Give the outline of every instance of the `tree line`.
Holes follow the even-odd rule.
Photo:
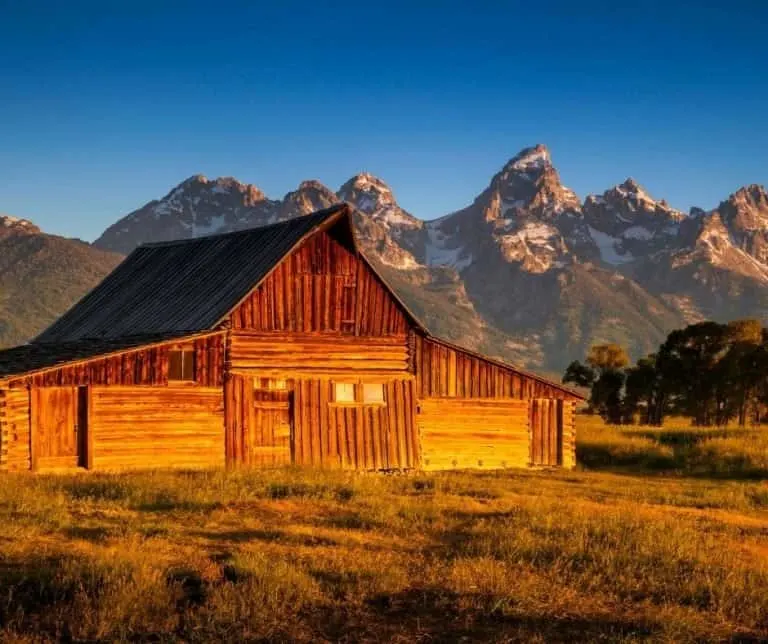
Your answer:
[[[761,422],[768,412],[768,331],[759,320],[747,319],[723,324],[710,321],[697,323],[671,332],[658,351],[642,358],[632,365],[626,351],[618,344],[599,344],[591,348],[584,362],[573,361],[566,370],[562,381],[590,389],[589,408],[610,423],[617,424],[639,423],[660,426],[667,415],[680,415],[689,417],[695,426],[722,426],[735,419],[742,425]]]

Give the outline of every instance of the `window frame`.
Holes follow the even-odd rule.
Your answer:
[[[196,384],[196,353],[194,347],[186,346],[174,346],[169,349],[168,354],[168,383],[176,385],[185,385]],[[180,357],[180,378],[174,377],[172,367],[173,354],[178,354]],[[189,369],[189,377],[185,377],[185,372]]]
[[[331,382],[332,391],[331,399],[328,405],[335,406],[358,407],[382,407],[387,405],[385,386],[386,382],[374,381],[366,381],[360,379],[356,380],[335,380]],[[365,388],[367,384],[369,386],[374,385],[380,388],[381,394],[381,400],[365,401]],[[338,400],[337,389],[338,385],[349,385],[353,387],[351,400]]]

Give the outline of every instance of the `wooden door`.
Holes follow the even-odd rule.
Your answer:
[[[32,427],[33,431],[32,442],[33,469],[49,469],[74,468],[82,465],[86,427],[80,427],[86,414],[79,409],[78,401],[83,398],[75,387],[54,387],[32,389]]]
[[[272,466],[290,464],[292,460],[293,430],[293,415],[292,392],[285,390],[270,390],[256,389],[253,393],[254,421],[251,426],[252,435],[250,442],[250,463],[257,466]]]
[[[531,399],[530,404],[530,422],[531,434],[530,457],[531,464],[535,466],[559,466],[563,464],[563,414],[564,404],[562,400],[542,399]]]

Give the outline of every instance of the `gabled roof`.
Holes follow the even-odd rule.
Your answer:
[[[154,334],[181,334],[211,329],[275,267],[284,257],[308,236],[317,230],[331,225],[348,213],[349,206],[339,205],[313,214],[269,226],[196,239],[146,244],[137,248],[91,292],[35,339],[35,343],[57,343],[93,339],[111,339]]]

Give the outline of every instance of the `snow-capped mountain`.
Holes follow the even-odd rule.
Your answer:
[[[305,181],[281,199],[268,198],[259,188],[230,178],[208,179],[199,175],[187,179],[168,193],[120,219],[94,243],[97,247],[126,253],[141,242],[198,236],[262,225],[302,215],[343,200],[355,206],[355,220],[363,250],[423,318],[454,339],[530,366],[558,370],[572,358],[581,357],[591,343],[608,340],[623,343],[637,356],[656,347],[670,329],[701,318],[765,317],[768,310],[768,196],[761,186],[741,188],[709,213],[695,208],[687,215],[654,197],[631,178],[600,194],[588,195],[583,201],[563,183],[546,146],[539,145],[522,150],[505,164],[470,205],[432,221],[423,221],[401,207],[391,186],[370,173],[356,174],[335,192],[318,181]]]

